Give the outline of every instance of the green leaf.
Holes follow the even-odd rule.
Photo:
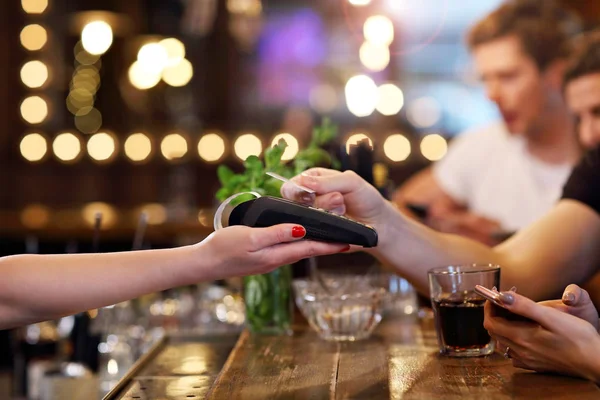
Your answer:
[[[230,168],[225,165],[220,165],[217,170],[217,172],[218,178],[221,184],[221,185],[226,186],[233,177],[235,174]]]
[[[264,166],[261,160],[256,156],[249,156],[244,163],[246,169],[245,173],[247,180],[247,184],[250,190],[254,190],[261,187],[264,180],[265,176]]]
[[[322,121],[321,126],[314,127],[311,142],[308,148],[315,148],[320,147],[332,141],[337,135],[337,126],[331,123],[331,120],[325,116]]]
[[[249,171],[250,175],[259,175],[263,173],[264,171],[264,167],[262,162],[257,156],[251,155],[245,160],[244,165],[248,173]]]
[[[283,183],[283,182],[273,178],[270,178],[265,181],[265,188],[266,194],[271,196],[278,197],[280,196],[281,187]]]
[[[285,150],[288,146],[284,139],[280,139],[278,143],[274,147],[268,148],[265,152],[265,161],[266,169],[270,171],[274,168],[280,167],[281,163],[281,158]]]
[[[216,194],[216,198],[220,201],[223,201],[232,195],[234,195],[228,187],[223,187],[219,189]]]

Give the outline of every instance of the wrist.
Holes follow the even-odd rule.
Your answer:
[[[586,344],[586,352],[588,355],[586,358],[590,361],[584,370],[585,372],[584,377],[595,382],[596,383],[600,384],[600,335],[598,335],[595,340],[591,343]]]
[[[217,268],[211,268],[214,264],[210,250],[209,243],[202,242],[190,245],[184,246],[178,248],[180,263],[181,270],[179,274],[179,285],[186,285],[193,284],[204,281],[211,281],[219,279],[216,275]]]
[[[406,221],[404,217],[394,204],[388,201],[387,200],[382,208],[382,211],[373,225],[378,234],[378,246],[368,251],[376,255],[384,255],[390,247],[394,247],[397,243],[397,238],[400,233],[399,230],[401,230]]]

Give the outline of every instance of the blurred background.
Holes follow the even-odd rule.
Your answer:
[[[312,129],[328,116],[340,129],[331,150],[342,157],[351,144],[367,139],[372,151],[373,183],[388,194],[416,171],[445,156],[447,143],[456,135],[496,119],[497,110],[486,98],[471,65],[463,35],[474,22],[499,5],[502,0],[186,0],[13,0],[0,3],[0,256],[21,253],[89,252],[92,248],[94,216],[99,211],[103,216],[100,251],[130,250],[141,211],[149,217],[143,248],[168,247],[200,240],[211,232],[216,192],[220,186],[215,169],[222,163],[239,172],[247,155],[257,155],[283,137],[289,146],[283,158],[290,159],[310,141]],[[25,351],[15,353],[17,338],[0,331],[0,367],[24,371]],[[600,1],[564,0],[592,27],[600,22]],[[37,344],[44,328],[39,326],[24,336],[23,343]],[[221,302],[227,292],[214,294]],[[212,301],[203,291],[203,301]],[[25,382],[10,376],[10,382]],[[36,358],[45,353],[38,348]]]
[[[105,239],[130,240],[140,209],[149,213],[148,239],[171,242],[175,234],[203,235],[211,231],[211,212],[218,183],[215,171],[220,162],[239,170],[243,158],[260,152],[282,134],[290,146],[288,158],[309,142],[312,127],[328,115],[340,128],[336,144],[342,152],[346,145],[367,137],[374,148],[374,160],[396,186],[427,163],[445,156],[446,141],[464,130],[486,123],[497,116],[494,106],[486,99],[473,72],[463,37],[470,24],[500,4],[500,0],[461,0],[460,7],[447,0],[402,1],[398,0],[228,0],[94,1],[24,0],[0,4],[1,27],[0,102],[0,225],[2,253],[6,246],[24,246],[28,235],[60,241],[83,238],[90,231],[96,209],[104,212]],[[598,1],[566,1],[592,25],[600,18]]]

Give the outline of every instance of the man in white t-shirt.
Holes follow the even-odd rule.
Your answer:
[[[516,0],[507,2],[474,26],[469,35],[468,42],[476,67],[485,87],[488,98],[497,105],[503,120],[478,130],[461,134],[453,140],[444,159],[416,175],[403,185],[395,195],[394,202],[406,211],[408,205],[416,205],[426,210],[425,222],[437,230],[461,234],[489,244],[495,244],[504,237],[538,219],[559,199],[562,188],[573,165],[577,162],[581,152],[572,124],[572,120],[561,94],[562,76],[569,50],[568,44],[573,33],[566,29],[571,16],[553,1]]]

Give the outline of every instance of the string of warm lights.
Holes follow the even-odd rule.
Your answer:
[[[135,208],[129,213],[118,210],[115,206],[102,202],[87,203],[79,210],[72,210],[53,212],[46,206],[39,204],[30,204],[22,210],[20,216],[22,225],[30,229],[42,229],[48,226],[52,220],[60,221],[62,227],[75,227],[82,224],[89,227],[93,226],[96,213],[101,211],[104,217],[102,229],[113,228],[119,221],[135,222],[141,212],[146,212],[149,225],[159,225],[167,222],[167,210],[164,205],[157,203],[148,203]],[[202,136],[198,142],[198,155],[207,162],[215,162],[222,159],[226,150],[226,142],[220,134],[211,132]],[[65,132],[58,135],[53,142],[53,149],[57,157],[64,162],[72,162],[78,159],[81,154],[81,141],[75,134]],[[139,162],[147,159],[152,152],[152,140],[144,133],[133,133],[126,139],[124,147],[127,157],[133,162]],[[398,163],[407,159],[411,153],[411,142],[401,133],[391,133],[384,142],[383,151],[390,161]],[[445,155],[447,148],[446,140],[438,134],[431,134],[423,137],[420,143],[420,149],[423,156],[432,161],[439,160]],[[187,141],[183,135],[173,133],[166,136],[161,143],[161,152],[166,159],[175,160],[187,152]],[[236,151],[242,148],[244,152],[236,155],[240,157],[253,150],[261,150],[262,144],[259,138],[252,134],[246,133],[240,135],[234,145]],[[284,155],[284,159],[292,159],[298,151],[297,139],[289,133],[278,133],[271,142],[276,143],[282,138],[291,145],[287,149],[292,149],[290,153]],[[113,147],[112,137],[105,133],[99,133],[88,141],[88,152],[97,146],[89,146],[93,138],[100,143],[98,148]],[[372,147],[374,141],[365,133],[353,133],[346,139],[346,149],[366,138]],[[202,209],[198,211],[198,222],[206,227],[211,227],[212,215],[210,211]],[[44,140],[33,134],[28,137],[27,141]]]
[[[28,53],[28,59],[22,66],[20,70],[20,80],[28,90],[19,107],[21,117],[29,127],[38,127],[45,122],[49,114],[49,107],[47,99],[43,96],[43,90],[48,84],[50,77],[49,67],[42,61],[44,52],[48,45],[48,32],[43,25],[43,15],[48,7],[48,0],[21,0],[21,6],[26,15],[27,24],[22,29],[19,36],[21,45]],[[48,150],[47,140],[41,132],[32,132],[24,136],[20,144],[21,155],[30,162],[38,162],[44,159]]]
[[[126,158],[134,164],[141,164],[149,161],[158,152],[167,162],[177,162],[186,158],[194,147],[199,158],[208,163],[216,163],[224,159],[228,150],[228,144],[223,134],[218,132],[205,132],[193,145],[191,137],[179,132],[169,133],[156,142],[151,135],[140,132],[130,134],[121,145],[116,135],[106,131],[94,133],[85,141],[79,134],[71,132],[60,132],[52,142],[50,151],[61,162],[69,164],[81,160],[85,152],[94,161],[101,164],[115,160],[121,147]],[[395,163],[405,161],[412,153],[410,140],[400,133],[390,133],[383,142],[382,150],[388,160]],[[30,133],[23,138],[20,145],[21,156],[31,162],[37,162],[45,156],[50,147],[46,138],[38,133]],[[263,141],[254,133],[243,132],[235,139],[231,150],[239,160],[244,160],[251,155],[259,156],[263,150]],[[446,139],[437,134],[427,134],[421,140],[419,148],[425,158],[432,161],[440,160],[446,154],[447,146]],[[270,142],[272,147],[283,138],[288,145],[282,157],[283,160],[293,160],[300,148],[298,139],[290,133],[280,132],[274,135]],[[365,139],[373,146],[373,141],[367,132],[351,132],[345,140],[346,151],[350,152],[350,147]]]

